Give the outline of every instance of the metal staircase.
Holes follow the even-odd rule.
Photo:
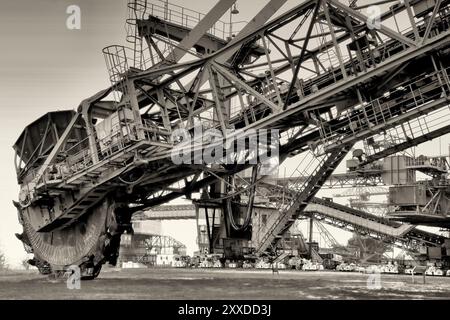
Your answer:
[[[313,262],[322,263],[323,261],[322,257],[319,254],[314,248],[311,248],[310,253],[311,251],[311,257],[310,257]]]
[[[351,145],[344,145],[341,150],[336,150],[322,157],[312,173],[300,172],[298,168],[295,170],[302,175],[298,178],[298,183],[293,183],[290,189],[294,191],[295,195],[286,203],[281,203],[278,205],[279,215],[266,232],[256,249],[257,253],[261,253],[270,248],[274,249],[285,231],[291,227],[294,222],[307,206],[309,201],[314,197],[328,178],[344,158],[351,148]],[[305,181],[303,178],[305,175],[309,177]]]
[[[284,259],[290,255],[290,253],[288,252],[283,252],[275,258],[273,262],[273,264],[282,262],[283,260]]]

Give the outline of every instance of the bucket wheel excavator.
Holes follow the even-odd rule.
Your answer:
[[[26,127],[14,145],[16,155],[15,164],[20,191],[19,200],[14,202],[23,231],[18,237],[34,258],[29,261],[43,273],[61,272],[73,265],[80,266],[83,279],[95,279],[104,263],[116,264],[122,233],[132,233],[131,215],[183,196],[191,200],[193,194],[202,194],[197,201],[204,210],[219,210],[211,225],[212,249],[227,251],[238,246],[249,248],[258,254],[275,250],[283,236],[356,142],[397,130],[404,134],[406,142],[394,149],[375,150],[367,158],[376,159],[450,132],[449,125],[439,113],[448,116],[450,33],[449,0],[422,0],[388,1],[376,24],[365,15],[366,6],[335,0],[305,0],[280,14],[274,15],[287,0],[271,0],[245,25],[223,23],[220,17],[239,13],[234,0],[219,0],[206,15],[163,2],[142,0],[129,0],[128,5],[127,46],[115,45],[103,48],[112,86],[81,102],[77,110],[49,112]],[[256,185],[271,165],[296,156],[289,199],[281,197],[267,204],[276,212],[252,235],[250,222]],[[239,173],[253,168],[248,186],[237,188],[234,179],[240,179]],[[402,28],[391,23],[402,16]]]

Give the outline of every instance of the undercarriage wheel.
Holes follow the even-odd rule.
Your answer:
[[[96,278],[100,273],[103,263],[111,261],[111,257],[117,257],[120,243],[120,233],[114,230],[118,230],[114,201],[106,199],[99,205],[98,205],[81,217],[74,223],[63,229],[50,232],[37,232],[32,225],[28,214],[36,214],[39,209],[33,210],[32,208],[24,211],[19,212],[22,218],[24,231],[27,241],[32,248],[35,257],[36,265],[42,274],[56,273],[59,271],[63,271],[74,265],[80,267],[81,274],[83,280],[88,280]]]
[[[92,280],[98,277],[102,268],[102,263],[96,264],[98,265],[93,266],[87,270],[83,270],[82,268],[81,275],[81,280]]]
[[[44,261],[44,262],[35,259],[31,259],[27,261],[29,265],[34,266],[38,269],[39,273],[43,275],[48,275],[52,273],[52,270],[50,265]]]

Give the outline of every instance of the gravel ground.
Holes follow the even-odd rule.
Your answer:
[[[403,275],[381,275],[381,289],[368,289],[367,284],[368,275],[364,274],[325,271],[313,272],[280,270],[279,274],[274,274],[269,270],[261,270],[173,269],[116,269],[110,268],[103,271],[97,279],[90,281],[82,281],[80,290],[69,290],[64,279],[53,280],[46,276],[39,275],[36,271],[0,273],[0,299],[143,299],[230,299],[234,300],[253,299],[367,299],[450,299],[450,277],[427,277],[425,285],[421,276],[417,276],[413,285],[411,276]]]

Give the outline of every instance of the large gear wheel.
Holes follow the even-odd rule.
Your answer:
[[[81,268],[82,279],[93,279],[100,273],[101,267],[104,262],[109,261],[114,263],[118,252],[121,232],[117,232],[117,226],[115,210],[115,204],[112,200],[105,199],[102,203],[91,210],[74,223],[63,229],[50,232],[38,232],[34,229],[27,213],[19,210],[24,231],[21,237],[23,242],[31,247],[34,254],[34,264],[38,266],[49,266],[44,269],[47,274],[49,267],[53,273],[59,273],[65,270],[70,266],[75,265]],[[27,211],[33,214],[33,210]]]

